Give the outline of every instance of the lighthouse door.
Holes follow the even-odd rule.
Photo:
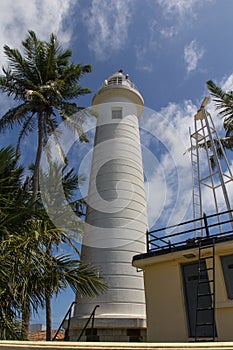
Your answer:
[[[187,320],[189,332],[189,337],[195,337],[195,326],[196,316],[197,294],[198,270],[198,262],[191,263],[182,265],[183,278],[186,309]],[[211,328],[207,325],[198,328],[198,337],[208,337],[212,335],[211,332],[212,332]],[[199,319],[199,322],[208,324],[208,323],[212,322],[212,314],[208,310],[202,312]],[[208,280],[208,275],[206,269],[206,264],[205,260],[201,260],[201,279]],[[201,308],[206,308],[211,307],[212,303],[210,295],[203,297]],[[202,294],[210,294],[210,287],[209,283],[203,283],[201,291]]]

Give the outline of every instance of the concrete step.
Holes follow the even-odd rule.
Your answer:
[[[233,350],[233,342],[215,342],[181,343],[136,343],[108,342],[87,342],[83,343],[79,342],[63,342],[59,341],[55,342],[13,341],[5,341],[1,340],[0,343],[0,350],[25,350],[62,350]]]

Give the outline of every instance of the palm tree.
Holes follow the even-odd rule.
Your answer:
[[[20,154],[20,144],[23,139],[36,129],[37,135],[37,147],[32,180],[32,198],[27,199],[25,203],[27,208],[29,217],[21,218],[20,232],[16,228],[12,228],[7,236],[7,245],[4,240],[4,246],[16,256],[17,262],[14,266],[14,273],[19,287],[17,297],[23,295],[19,302],[19,309],[22,316],[25,338],[28,330],[31,305],[35,310],[46,301],[49,309],[51,295],[59,290],[59,285],[44,284],[50,279],[45,275],[49,275],[48,263],[54,260],[53,251],[54,247],[58,247],[61,242],[66,242],[75,248],[72,238],[67,232],[60,232],[49,219],[40,203],[39,186],[39,173],[42,151],[47,143],[49,137],[52,133],[57,146],[65,161],[67,161],[59,142],[59,134],[55,132],[60,121],[64,121],[65,125],[78,133],[80,141],[88,141],[82,130],[81,124],[82,120],[78,112],[82,109],[74,101],[74,99],[91,91],[80,86],[79,81],[82,76],[91,71],[91,65],[74,64],[69,62],[72,54],[70,50],[62,50],[55,35],[51,34],[49,42],[39,40],[33,31],[29,31],[22,44],[24,51],[23,53],[6,45],[4,47],[4,52],[8,59],[8,67],[3,69],[3,73],[0,77],[0,89],[9,96],[13,97],[17,102],[17,106],[6,113],[0,120],[0,131],[13,128],[17,123],[21,127],[16,148],[17,159]],[[105,288],[100,278],[94,273],[95,277],[90,287],[96,294]],[[22,254],[18,257],[16,249],[17,245],[21,247]],[[76,267],[80,268],[81,264],[76,262]],[[27,179],[27,188],[31,181]],[[77,206],[77,200],[72,204]]]
[[[232,150],[233,148],[233,91],[229,91],[227,92],[223,90],[219,87],[211,80],[210,80],[206,83],[216,105],[216,110],[220,111],[218,113],[221,118],[224,118],[223,124],[225,131],[225,137],[221,138],[220,140],[224,148]],[[219,156],[221,157],[221,151],[219,146],[218,148],[219,152]]]
[[[80,255],[75,242],[79,238],[78,236],[82,231],[83,221],[79,219],[77,210],[71,218],[68,210],[70,206],[75,207],[78,201],[73,199],[80,185],[84,179],[75,173],[73,168],[69,169],[58,163],[50,162],[46,172],[40,171],[41,196],[47,208],[49,207],[50,220],[46,212],[43,219],[45,224],[44,231],[47,230],[49,232],[45,236],[45,243],[47,257],[44,272],[44,287],[46,307],[46,340],[51,340],[51,299],[54,294],[57,295],[64,286],[70,285],[73,290],[77,292],[80,287],[80,278],[84,277],[83,281],[85,281],[85,272],[88,279],[88,273],[91,273],[91,268],[83,270],[80,260],[72,260],[63,255],[57,259],[53,253],[58,250],[60,243],[65,243],[72,247],[75,254]],[[94,269],[92,272],[93,283],[90,281],[92,285],[92,294],[101,293],[106,287]],[[52,222],[59,225],[60,222],[67,229],[60,231]],[[62,189],[65,193],[65,197],[61,198],[60,187],[60,182],[62,182]],[[74,222],[69,222],[74,220]]]
[[[75,245],[68,233],[59,231],[52,223],[40,202],[36,202],[36,211],[31,207],[30,193],[21,184],[22,180],[23,168],[17,166],[15,159],[15,153],[12,147],[0,150],[0,264],[1,268],[0,281],[0,339],[26,339],[29,325],[30,308],[37,312],[38,308],[46,305],[47,315],[47,339],[50,340],[51,320],[51,314],[50,301],[53,294],[57,295],[60,291],[68,286],[84,295],[92,296],[103,292],[106,287],[102,279],[94,268],[90,266],[83,266],[79,259],[74,259],[66,255],[54,255],[58,250],[60,243],[67,243],[75,249]],[[72,193],[78,185],[76,176],[71,169],[64,173],[64,184],[68,198],[72,198]],[[30,179],[27,179],[27,189],[30,188]]]
[[[14,162],[14,152],[13,147],[8,147],[0,150],[0,264],[1,268],[0,281],[0,339],[10,339],[14,338],[15,331],[19,330],[19,325],[16,320],[18,315],[17,310],[18,305],[17,301],[13,298],[13,294],[9,283],[9,272],[11,268],[11,262],[10,257],[4,254],[3,245],[4,239],[6,238],[8,227],[15,227],[16,222],[13,214],[10,209],[11,200],[9,197],[9,192],[13,198],[19,182],[19,179],[22,173],[22,169],[16,169]]]
[[[32,243],[35,247],[35,234],[31,235],[35,230],[35,217],[31,209],[29,194],[23,190],[20,184],[23,172],[23,168],[17,166],[15,159],[15,153],[13,147],[9,147],[0,150],[0,263],[1,267],[0,282],[0,316],[1,330],[0,334],[1,338],[11,338],[20,337],[21,329],[19,320],[24,309],[23,305],[31,296],[31,303],[34,308],[42,301],[42,296],[41,292],[36,286],[31,284],[33,280],[32,276],[35,272],[38,262],[34,263],[38,256],[34,256],[34,262],[30,257],[32,250]],[[27,295],[30,295],[28,299]]]
[[[40,171],[40,196],[36,203],[36,210],[41,219],[40,227],[36,228],[45,255],[42,265],[40,264],[43,277],[40,281],[43,290],[46,312],[46,340],[51,340],[51,323],[52,318],[51,305],[51,299],[53,295],[57,295],[61,290],[70,286],[74,292],[79,292],[80,295],[93,296],[101,293],[106,290],[106,286],[102,278],[93,266],[83,266],[79,259],[75,259],[63,254],[58,256],[53,254],[59,252],[60,243],[68,245],[72,249],[74,254],[80,256],[80,253],[75,243],[82,231],[83,221],[77,217],[82,214],[75,210],[79,201],[73,200],[80,185],[84,180],[82,176],[75,174],[74,169],[55,162],[49,162],[46,172]],[[67,222],[66,207],[71,206],[74,210],[74,221],[71,226],[69,222]],[[53,220],[49,219],[52,215],[50,209],[50,217],[44,208],[41,199],[43,199],[46,206],[53,209],[56,219],[52,216]],[[68,229],[62,230],[55,226],[56,220],[60,222]],[[62,200],[60,191],[60,182],[62,182],[62,189],[64,192],[65,196]],[[29,190],[32,179],[27,178],[27,186]],[[72,219],[68,216],[68,221]]]
[[[83,265],[80,260],[74,259],[69,255],[64,255],[54,256],[48,252],[48,256],[46,260],[46,265],[44,271],[44,279],[43,284],[45,288],[46,310],[46,340],[51,340],[51,298],[53,295],[57,296],[61,290],[71,287],[74,293],[79,293],[79,295],[92,297],[99,294],[104,292],[106,290],[106,286],[103,282],[103,279],[99,275],[97,270],[92,266],[87,265]]]
[[[16,107],[9,110],[0,120],[0,131],[12,129],[15,124],[20,124],[21,130],[18,138],[17,149],[17,154],[19,154],[21,140],[36,129],[37,135],[37,147],[35,161],[33,183],[33,199],[35,202],[39,188],[39,169],[41,158],[42,150],[47,141],[49,136],[53,133],[59,148],[59,138],[55,131],[59,123],[59,118],[66,123],[67,127],[78,132],[81,141],[87,141],[87,136],[82,132],[80,117],[76,115],[81,108],[73,100],[80,96],[90,92],[90,90],[79,85],[79,81],[82,76],[91,71],[91,65],[68,63],[73,53],[69,50],[63,50],[60,45],[55,35],[51,34],[49,42],[39,40],[33,31],[29,31],[28,34],[22,44],[24,51],[22,55],[18,49],[13,49],[6,45],[4,47],[4,52],[8,60],[8,67],[3,69],[3,75],[0,75],[0,89],[9,96],[12,96],[19,103]]]

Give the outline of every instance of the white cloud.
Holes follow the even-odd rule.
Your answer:
[[[166,38],[171,38],[178,34],[182,29],[183,31],[184,26],[188,26],[192,25],[194,19],[198,18],[198,11],[202,6],[212,2],[215,0],[204,0],[206,1],[200,0],[156,0],[158,4],[161,8],[163,17],[168,20],[172,20],[172,25],[161,29],[160,32],[161,35]]]
[[[6,43],[11,47],[19,47],[20,43],[25,37],[27,31],[31,30],[35,31],[39,38],[43,40],[47,40],[51,32],[55,33],[58,37],[59,41],[65,44],[69,43],[71,36],[71,30],[68,26],[64,27],[64,19],[69,16],[69,12],[75,0],[41,0],[39,1],[35,0],[31,1],[23,0],[17,1],[1,0],[0,5],[0,51]],[[1,64],[4,63],[3,55],[1,55]]]
[[[185,16],[189,13],[192,13],[192,17],[195,13],[194,14],[194,10],[197,5],[203,4],[203,0],[157,0],[158,4],[163,8],[164,12],[165,15],[169,15],[178,16],[183,18]]]
[[[148,24],[149,33],[147,41],[150,48],[151,49],[155,50],[157,48],[158,44],[157,45],[158,28],[158,24],[156,20],[154,19],[153,19],[149,21]]]
[[[233,89],[233,74],[230,75],[230,76],[225,79],[221,82],[220,83],[220,87],[221,85],[222,89],[228,91],[232,91]]]
[[[173,26],[169,27],[166,27],[161,29],[160,32],[161,35],[166,38],[170,38],[174,37],[177,33],[178,32],[176,28]]]
[[[142,45],[135,45],[136,64],[136,69],[139,70],[145,71],[150,73],[151,72],[153,71],[153,66],[150,59],[151,58],[148,53],[149,52],[149,48],[146,44],[146,46]]]
[[[153,53],[155,53],[158,46],[157,37],[159,32],[158,29],[158,24],[156,20],[153,19],[148,21],[148,28],[147,26],[148,34],[146,40],[145,40],[140,44],[135,45],[136,63],[136,69],[144,71],[149,72],[149,73],[153,71],[153,65],[151,62],[151,58]]]
[[[144,40],[142,44],[135,45],[136,49],[137,69],[138,69],[150,72],[154,69],[151,63],[151,58],[155,51],[160,49],[161,45],[161,39],[169,39],[174,38],[185,25],[189,25],[197,12],[197,8],[204,5],[202,0],[155,0],[162,10],[162,16],[172,21],[165,26],[161,25],[164,21],[158,21],[154,18],[148,21],[147,35],[146,40]],[[198,47],[196,41],[193,41],[185,50],[185,59],[188,65],[186,70],[189,72],[195,69],[198,62],[204,54],[204,50]],[[214,0],[206,0],[210,2]]]
[[[184,60],[186,64],[186,69],[188,74],[189,73],[197,68],[198,64],[200,60],[203,56],[205,52],[203,48],[199,46],[199,45],[196,40],[192,40],[191,42],[184,47]]]
[[[86,25],[88,33],[90,37],[88,46],[94,53],[99,60],[105,60],[109,58],[111,54],[123,48],[126,42],[128,34],[128,30],[131,20],[131,16],[130,5],[131,1],[127,0],[117,0],[113,1],[105,0],[100,1],[98,0],[92,0],[90,8],[83,14],[84,24]]]
[[[192,172],[189,152],[184,155],[186,150],[190,147],[189,132],[189,126],[193,126],[193,117],[196,112],[197,108],[191,101],[186,101],[182,104],[170,103],[158,112],[146,109],[142,119],[141,142],[143,146],[143,155],[144,171],[146,178],[147,201],[149,222],[150,228],[158,221],[160,226],[181,222],[187,215],[190,219],[190,208],[192,196]]]

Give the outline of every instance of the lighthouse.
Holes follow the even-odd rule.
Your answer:
[[[95,307],[99,305],[95,312],[94,329],[85,331],[80,340],[113,341],[146,341],[146,325],[143,274],[132,266],[132,256],[144,252],[146,245],[147,217],[143,170],[138,121],[143,112],[144,101],[140,93],[128,76],[120,70],[104,81],[102,86],[93,98],[92,105],[97,121],[90,179],[87,201],[87,210],[85,228],[82,245],[82,262],[95,265],[99,272],[103,276],[108,288],[104,294],[94,298],[81,297],[77,294],[77,303],[71,323],[70,334],[71,339],[77,339],[82,329]]]

